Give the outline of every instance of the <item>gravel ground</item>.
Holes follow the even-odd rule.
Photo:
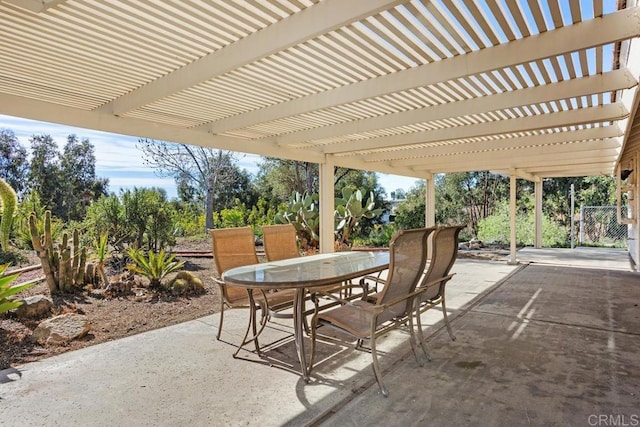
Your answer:
[[[64,352],[187,321],[214,313],[218,303],[218,290],[211,277],[216,275],[214,263],[210,256],[177,256],[186,263],[184,268],[202,280],[205,290],[204,294],[182,297],[153,293],[142,287],[136,294],[117,297],[106,297],[101,290],[87,290],[80,294],[54,296],[54,314],[79,313],[87,316],[92,329],[87,336],[63,346],[40,346],[31,339],[32,332],[41,320],[22,321],[9,314],[0,315],[0,370],[27,362],[34,361]],[[198,251],[210,251],[210,242],[206,239],[199,240],[186,240],[178,243],[173,249],[177,252]],[[20,297],[39,294],[51,296],[47,286],[44,282],[20,294]],[[15,283],[22,283],[34,278],[43,276],[42,269],[22,273]]]

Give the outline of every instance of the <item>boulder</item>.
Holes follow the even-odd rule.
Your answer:
[[[33,338],[43,345],[57,345],[64,344],[72,340],[80,338],[84,336],[89,332],[90,328],[89,322],[87,316],[71,313],[67,314],[61,315],[42,321],[33,332]]]
[[[48,317],[51,313],[51,308],[53,307],[53,303],[51,299],[44,295],[36,295],[25,298],[21,300],[22,304],[15,309],[15,316],[22,319],[27,318],[37,318]]]
[[[483,248],[484,246],[483,242],[479,240],[474,238],[469,243],[469,249],[473,250],[477,250]]]

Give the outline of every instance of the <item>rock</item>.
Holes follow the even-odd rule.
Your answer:
[[[469,249],[474,250],[480,249],[484,247],[484,246],[483,242],[479,240],[474,238],[469,243]]]
[[[37,295],[28,297],[21,300],[22,304],[15,309],[15,315],[19,318],[35,318],[48,317],[51,313],[51,309],[53,306],[52,300],[44,295]]]
[[[33,338],[43,345],[57,345],[64,344],[72,340],[83,337],[89,332],[90,328],[87,316],[70,313],[51,318],[41,322],[33,332]]]

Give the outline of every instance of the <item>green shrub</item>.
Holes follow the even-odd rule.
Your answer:
[[[201,280],[188,271],[181,271],[170,281],[163,288],[174,295],[200,294],[205,292],[204,286]]]
[[[18,251],[12,249],[8,250],[4,250],[0,249],[0,264],[5,264],[18,265],[27,262],[28,258],[22,253]]]
[[[30,282],[19,285],[13,286],[12,282],[18,278],[20,274],[15,274],[3,276],[9,265],[8,264],[0,265],[0,313],[3,313],[20,306],[21,302],[17,301],[13,301],[10,297],[35,285],[37,281]]]
[[[120,198],[113,194],[107,197],[103,197],[91,204],[88,208],[83,228],[95,232],[91,239],[98,239],[101,233],[107,233],[109,237],[109,244],[116,251],[122,252],[127,247],[146,248],[155,251],[175,244],[176,227],[174,221],[176,217],[175,208],[167,199],[166,192],[156,188],[136,188],[122,192]]]
[[[149,279],[151,288],[161,288],[163,279],[169,274],[183,268],[184,261],[174,261],[176,255],[168,254],[163,250],[157,253],[151,251],[145,252],[139,249],[131,248],[126,252],[134,263],[127,265],[127,269],[143,276]]]
[[[396,225],[392,223],[387,224],[375,224],[372,231],[368,237],[362,237],[354,238],[354,246],[367,247],[388,247],[392,237],[396,230]]]
[[[505,202],[500,205],[496,214],[486,217],[478,222],[478,239],[487,243],[493,243],[508,244],[510,241],[510,220],[509,205]],[[567,228],[556,223],[547,217],[543,216],[542,227],[542,245],[545,247],[566,247],[569,234]],[[527,213],[519,212],[516,217],[516,244],[522,246],[533,246],[535,236],[534,219],[534,215],[531,211]]]
[[[175,236],[184,237],[189,237],[201,235],[205,232],[205,214],[199,211],[194,205],[190,204],[185,205],[173,201],[172,203],[174,207],[172,220]]]

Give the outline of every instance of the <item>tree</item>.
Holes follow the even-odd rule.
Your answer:
[[[406,194],[406,200],[398,205],[395,215],[395,225],[400,229],[408,229],[424,227],[425,225],[425,213],[426,203],[425,199],[426,189],[425,181],[418,181]]]
[[[291,194],[295,192],[302,194],[311,194],[319,192],[319,173],[318,164],[313,163],[267,157],[264,157],[262,161],[258,164],[259,170],[256,181],[258,193],[262,195],[272,195],[269,198],[275,201],[276,205],[287,201]]]
[[[94,200],[107,193],[108,179],[100,179],[96,177],[95,168],[96,160],[93,146],[86,137],[80,140],[73,134],[68,136],[61,158],[60,164],[62,181],[61,202],[62,208],[58,215],[65,220],[80,220],[84,217],[88,200]]]
[[[304,162],[266,157],[258,164],[259,170],[256,179],[256,190],[263,197],[269,195],[275,206],[287,202],[293,193],[306,194],[319,194],[319,166],[315,163]],[[354,191],[360,189],[365,195],[373,191],[376,207],[384,207],[385,201],[385,191],[379,184],[377,180],[377,174],[373,172],[337,167],[334,172],[335,197],[341,197],[342,189],[347,187]]]
[[[437,175],[435,183],[435,193],[436,223],[441,224],[467,224],[475,236],[477,233],[477,225],[479,220],[493,214],[500,201],[509,196],[508,178],[484,171],[480,172],[454,173]],[[398,206],[395,220],[397,227],[403,229],[420,227],[424,226],[425,208],[425,194],[426,188],[424,182],[420,182],[406,194],[407,200]],[[524,186],[522,186],[520,193],[524,194]]]
[[[407,194],[405,190],[401,188],[391,191],[390,195],[391,199],[396,200],[403,200],[407,198]]]
[[[38,193],[44,206],[51,211],[53,215],[66,221],[71,220],[81,220],[84,216],[88,199],[97,200],[100,196],[105,195],[109,180],[96,177],[94,148],[87,138],[80,140],[74,135],[69,135],[62,154],[58,150],[58,146],[51,135],[35,135],[30,139],[32,156],[31,158],[29,178],[31,189]]]
[[[599,206],[616,205],[616,179],[608,176],[592,176],[583,178],[578,195],[578,200],[579,204],[589,206]]]
[[[176,180],[179,196],[185,201],[196,201],[205,204],[206,229],[213,228],[213,211],[233,206],[235,199],[246,201],[250,194],[250,175],[245,171],[240,170],[234,163],[236,159],[232,152],[190,145],[144,139],[140,139],[138,146],[143,152],[146,164],[156,169],[157,173],[163,176],[172,176]]]
[[[444,224],[448,223],[467,224],[475,235],[477,235],[479,220],[493,214],[498,202],[509,196],[509,178],[484,171],[472,172],[445,174],[436,176],[436,222]]]
[[[59,216],[61,209],[60,203],[61,195],[61,185],[63,182],[60,176],[60,168],[58,158],[58,146],[51,136],[42,134],[43,135],[35,135],[30,138],[31,152],[31,157],[29,177],[29,181],[32,189],[36,191],[39,195],[43,205],[52,212],[55,216]]]
[[[173,209],[166,196],[166,191],[159,188],[134,188],[132,191],[128,190],[122,193],[122,202],[124,209],[124,218],[126,223],[131,229],[133,237],[132,242],[134,248],[140,249],[146,244],[149,250],[157,251],[165,246],[174,244],[172,215]]]
[[[22,195],[26,188],[29,165],[27,158],[27,151],[19,142],[13,131],[6,129],[0,129],[0,178],[7,182],[14,190],[18,195]]]

